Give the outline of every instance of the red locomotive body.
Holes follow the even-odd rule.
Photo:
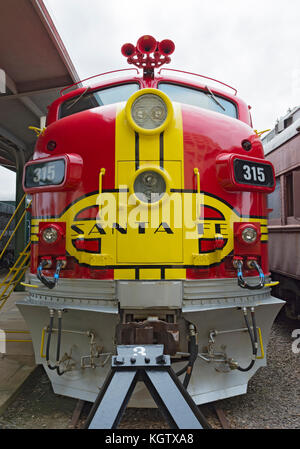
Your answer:
[[[143,69],[143,74],[126,75],[64,94],[50,106],[45,129],[37,141],[33,160],[27,164],[24,174],[24,190],[32,194],[32,252],[31,281],[35,286],[20,307],[33,330],[37,359],[51,369],[51,350],[44,358],[40,343],[49,310],[52,317],[58,313],[70,334],[61,334],[66,357],[55,361],[58,375],[48,371],[56,392],[94,401],[99,380],[107,373],[100,363],[107,354],[113,354],[115,344],[132,344],[163,343],[165,351],[178,363],[191,356],[192,334],[198,333],[198,358],[193,361],[194,375],[187,374],[190,391],[197,404],[245,392],[248,379],[255,371],[252,367],[257,357],[256,368],[265,363],[257,353],[259,342],[262,353],[274,317],[282,303],[271,296],[266,279],[268,275],[266,194],[274,190],[274,174],[272,165],[264,159],[261,141],[253,130],[248,105],[231,92],[211,87],[187,74],[160,69],[156,75],[153,70],[169,60],[175,45],[168,41],[159,43],[147,36],[140,39],[136,47],[127,44],[121,48],[129,62]],[[257,314],[259,338],[248,329],[249,337],[257,343],[248,368],[239,366],[249,360],[247,336],[243,324],[248,308]],[[148,403],[142,390],[136,393],[136,404],[143,405]],[[94,337],[82,342],[84,333]]]

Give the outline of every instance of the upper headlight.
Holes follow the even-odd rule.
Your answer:
[[[158,95],[150,94],[144,94],[136,99],[133,103],[131,109],[131,114],[134,121],[137,125],[145,129],[154,129],[160,127],[165,121],[167,117],[167,107],[165,103]]]
[[[146,134],[154,134],[162,132],[169,124],[173,116],[173,106],[168,96],[163,92],[157,89],[151,88],[145,88],[134,93],[127,102],[125,110],[126,116],[129,123],[134,129],[135,131]]]

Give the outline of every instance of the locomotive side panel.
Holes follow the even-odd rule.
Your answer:
[[[299,248],[300,240],[300,214],[298,197],[300,186],[300,158],[298,149],[300,144],[300,135],[298,134],[286,141],[282,135],[282,141],[280,146],[267,154],[267,159],[271,161],[274,166],[276,175],[276,189],[271,195],[269,199],[269,207],[273,209],[269,217],[269,250],[270,268],[274,280],[279,281],[280,284],[274,288],[273,292],[275,296],[287,300],[285,311],[290,318],[296,319],[300,317],[300,258],[299,253],[295,248]]]

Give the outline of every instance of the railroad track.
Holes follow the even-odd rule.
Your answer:
[[[223,429],[230,429],[231,427],[225,415],[223,410],[220,408],[216,406],[213,406],[214,410]]]
[[[78,400],[74,409],[70,425],[70,427],[75,429],[78,428],[82,427],[82,425],[80,421],[81,416],[82,418],[83,410],[87,402],[83,400]],[[230,429],[231,427],[227,419],[223,410],[219,407],[215,405],[213,407],[216,417],[217,417],[222,429]]]

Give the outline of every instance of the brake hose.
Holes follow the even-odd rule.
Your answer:
[[[37,270],[37,276],[40,281],[47,287],[52,290],[56,285],[59,279],[59,275],[62,267],[63,266],[63,262],[62,260],[58,260],[56,266],[56,270],[54,274],[53,279],[49,279],[44,275],[42,271],[45,266],[48,265],[48,261],[46,259],[42,259],[42,260]]]
[[[182,369],[177,372],[176,373],[177,376],[179,376],[186,372],[189,365],[189,363],[185,365]]]
[[[254,336],[253,336],[249,323],[247,315],[247,309],[243,307],[244,317],[248,331],[251,340],[252,350],[252,359],[249,365],[245,368],[243,368],[239,366],[236,368],[240,371],[245,372],[250,370],[253,366],[255,362],[258,348],[258,343],[256,325],[254,308],[251,308],[251,313],[253,329]]]
[[[57,374],[60,375],[64,374],[65,371],[60,371],[59,363],[60,357],[61,338],[62,330],[62,311],[58,311],[58,334],[57,347],[56,364],[57,370]]]
[[[242,288],[246,288],[251,290],[260,289],[264,287],[265,283],[265,277],[263,272],[261,268],[258,263],[254,260],[251,260],[250,264],[258,271],[260,279],[259,283],[254,285],[249,284],[244,280],[242,270],[243,263],[241,259],[235,259],[237,272],[238,285]]]
[[[53,326],[54,314],[54,310],[52,309],[50,309],[50,321],[48,330],[48,334],[46,348],[46,359],[47,365],[49,369],[54,370],[56,369],[56,366],[52,366],[50,363],[50,359],[49,355],[50,351],[50,345],[52,332]]]
[[[46,349],[46,360],[48,368],[52,370],[56,370],[58,375],[62,375],[66,371],[60,371],[59,365],[60,357],[61,336],[62,330],[62,311],[58,310],[58,335],[57,339],[56,358],[56,362],[54,366],[51,365],[50,360],[50,347],[51,337],[53,329],[54,311],[53,309],[50,309],[50,321],[49,325],[47,342]]]
[[[187,365],[186,370],[186,374],[183,383],[183,387],[187,388],[190,381],[191,376],[193,369],[196,358],[197,360],[198,352],[198,346],[196,343],[196,334],[190,336],[189,346],[190,358]]]
[[[196,359],[197,359],[198,353],[198,346],[196,342],[196,337],[195,326],[192,324],[190,324],[189,329],[190,334],[189,345],[189,354],[190,352],[188,363],[181,369],[175,374],[179,376],[185,373],[186,373],[185,377],[183,381],[183,385],[186,389],[188,385],[190,380],[194,364]]]

